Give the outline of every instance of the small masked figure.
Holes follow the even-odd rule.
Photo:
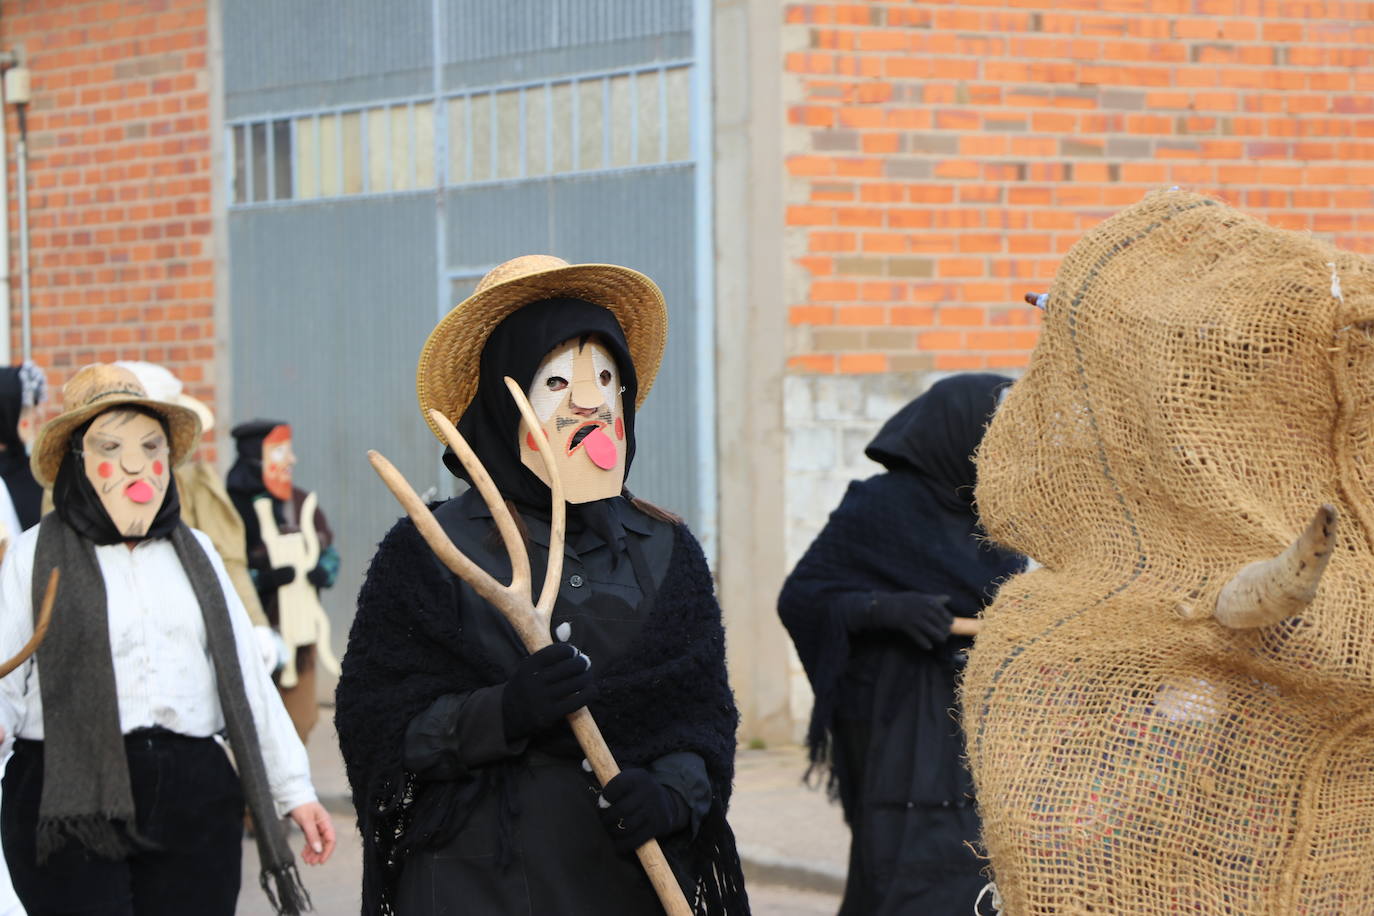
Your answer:
[[[232,429],[239,455],[227,478],[227,488],[244,524],[249,567],[267,617],[286,646],[286,659],[277,679],[284,701],[304,741],[318,718],[315,669],[317,661],[337,675],[339,665],[330,647],[328,618],[319,600],[319,589],[331,587],[337,579],[339,558],[329,526],[315,493],[302,490],[292,484],[295,462],[290,425],[275,420],[253,420]]]

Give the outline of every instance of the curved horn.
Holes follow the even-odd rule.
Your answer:
[[[1249,628],[1268,625],[1300,613],[1314,598],[1320,581],[1332,553],[1337,519],[1336,509],[1328,504],[1320,507],[1304,532],[1282,553],[1276,557],[1250,564],[1243,568],[1224,586],[1217,599],[1215,617],[1224,627]]]

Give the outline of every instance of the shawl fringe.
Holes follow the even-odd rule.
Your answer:
[[[294,862],[287,864],[263,869],[260,874],[260,885],[277,916],[297,916],[301,913],[314,910],[309,893],[304,886]]]
[[[692,903],[694,916],[713,916],[717,914],[748,914],[750,909],[746,892],[743,872],[733,833],[726,820],[722,804],[718,799],[704,820],[692,845],[694,863],[697,881]]]
[[[40,866],[71,840],[100,857],[109,860],[120,860],[137,851],[157,848],[155,844],[142,837],[129,826],[105,813],[84,814],[40,818],[37,828],[36,845],[36,861]]]

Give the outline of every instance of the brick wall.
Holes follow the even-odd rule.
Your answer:
[[[207,63],[207,0],[153,0],[118,2],[61,2],[53,0],[0,3],[0,48],[19,50],[32,72],[32,102],[29,107],[32,334],[35,360],[47,369],[55,392],[77,367],[97,360],[142,359],[165,364],[186,381],[192,394],[214,404],[214,271],[211,210],[210,85]],[[13,267],[11,340],[16,362],[20,354],[17,182],[11,165],[9,226]],[[18,137],[14,106],[5,106],[11,160]]]
[[[1061,256],[1087,228],[1151,190],[1177,185],[1210,193],[1282,226],[1315,231],[1344,247],[1374,253],[1374,3],[1271,0],[1072,0],[1036,10],[1004,0],[969,2],[792,3],[786,6],[784,30],[791,372],[798,373],[869,373],[1023,367],[1035,340],[1038,312],[1019,304],[1024,291],[1047,289]]]

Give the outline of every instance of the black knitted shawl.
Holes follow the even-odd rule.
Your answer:
[[[506,795],[506,783],[521,758],[473,771],[473,779],[420,783],[402,767],[403,739],[408,723],[440,696],[500,683],[505,676],[464,632],[456,605],[457,583],[435,558],[408,518],[400,520],[386,536],[373,559],[360,595],[336,696],[336,724],[364,845],[362,916],[394,916],[394,883],[409,851],[443,843],[461,828],[475,798],[488,791]],[[698,885],[687,894],[695,913],[708,916],[735,916],[749,913],[739,861],[725,814],[731,792],[738,714],[726,675],[724,633],[710,573],[698,544],[684,526],[677,527],[671,560],[650,617],[626,653],[599,669],[600,698],[590,709],[619,764],[642,766],[673,751],[693,751],[705,760],[714,801],[687,853]]]

